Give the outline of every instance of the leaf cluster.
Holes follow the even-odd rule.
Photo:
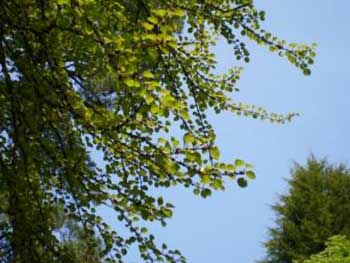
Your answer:
[[[290,62],[307,74],[314,55],[314,48],[305,45],[287,44],[259,28],[266,14],[257,10],[251,0],[156,0],[103,0],[9,0],[0,2],[0,175],[1,189],[9,204],[1,211],[9,220],[2,228],[10,239],[11,249],[0,254],[4,259],[11,252],[16,262],[62,262],[63,251],[54,232],[54,222],[50,216],[57,205],[63,206],[65,215],[81,225],[92,251],[96,245],[93,238],[97,235],[102,240],[100,260],[106,262],[122,262],[132,245],[137,245],[143,262],[185,262],[184,258],[178,250],[160,246],[144,226],[145,221],[157,221],[164,225],[173,212],[173,205],[155,194],[155,189],[181,185],[191,189],[197,195],[208,198],[214,190],[224,190],[226,178],[234,179],[242,187],[247,186],[247,180],[255,177],[252,166],[239,159],[229,163],[220,162],[220,151],[215,144],[215,132],[206,115],[210,109],[218,113],[223,111],[282,123],[291,119],[295,114],[270,114],[264,109],[231,100],[231,94],[237,90],[236,84],[243,69],[236,67],[221,75],[214,74],[216,62],[212,49],[220,35],[233,47],[233,57],[249,62],[249,52],[244,42],[249,39],[289,58]],[[118,232],[112,229],[97,212],[98,208],[113,208],[116,217],[127,230]],[[98,152],[104,159],[98,167],[92,161],[91,152]]]
[[[326,244],[326,246],[327,246],[325,250],[317,254],[313,255],[308,259],[302,262],[305,263],[349,263],[350,261],[350,243],[349,239],[344,236],[337,235],[339,236],[336,236],[330,237]],[[298,263],[297,261],[294,263]]]

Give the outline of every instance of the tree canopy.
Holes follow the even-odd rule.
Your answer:
[[[265,12],[257,10],[252,0],[118,0],[8,0],[0,2],[0,192],[8,201],[1,205],[1,239],[9,239],[10,248],[0,247],[3,262],[62,262],[64,252],[54,231],[53,209],[62,204],[66,216],[81,225],[91,248],[95,247],[94,237],[98,236],[103,241],[99,257],[105,262],[122,262],[130,246],[136,242],[143,262],[167,261],[172,262],[185,262],[180,252],[159,244],[143,225],[144,221],[158,221],[165,225],[167,219],[171,217],[173,205],[162,197],[152,194],[153,189],[181,185],[191,188],[196,195],[207,197],[214,190],[224,189],[226,177],[236,180],[240,186],[247,186],[247,179],[255,177],[251,166],[238,158],[231,163],[220,162],[220,150],[215,146],[215,132],[205,116],[209,110],[216,112],[229,111],[235,114],[282,123],[291,119],[295,114],[279,115],[233,100],[231,94],[239,90],[235,86],[243,68],[235,67],[220,75],[214,74],[216,60],[211,47],[222,37],[232,48],[232,57],[247,62],[251,57],[245,41],[252,41],[286,58],[306,75],[310,74],[309,66],[315,57],[314,46],[293,43],[289,44],[261,28],[261,23],[265,18]],[[100,206],[114,209],[117,217],[129,232],[112,229],[96,211]],[[91,155],[96,150],[104,159],[103,164],[95,165]]]
[[[290,263],[294,260],[302,262],[312,255],[323,251],[326,247],[326,243],[329,238],[335,235],[350,236],[350,171],[344,164],[336,165],[329,164],[326,160],[317,160],[312,156],[304,167],[296,164],[292,171],[292,176],[288,181],[290,189],[288,193],[280,196],[279,202],[272,206],[277,215],[276,226],[270,229],[269,234],[269,240],[265,244],[267,251],[267,258],[262,262]]]

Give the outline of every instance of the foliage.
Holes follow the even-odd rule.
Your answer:
[[[93,240],[93,244],[92,248],[88,242],[87,242],[84,229],[75,222],[70,220],[66,223],[65,228],[67,229],[61,229],[62,238],[60,244],[60,248],[64,251],[62,258],[66,263],[71,263],[69,262],[76,263],[93,263],[100,262],[101,258],[99,253],[101,252],[101,245],[100,240],[97,239]]]
[[[326,245],[327,245],[327,248],[323,251],[315,255],[313,255],[308,259],[302,262],[305,263],[349,263],[350,261],[350,240],[344,236],[334,236],[329,239],[329,240]],[[299,262],[294,262],[297,263]]]
[[[74,220],[68,218],[65,214],[62,206],[58,206],[53,209],[52,217],[54,228],[53,232],[57,237],[59,241],[59,245],[62,250],[62,261],[69,263],[94,263],[99,262],[100,258],[99,253],[101,249],[101,243],[97,236],[94,238],[95,246],[92,248],[88,246],[88,241],[86,238],[84,230],[80,224]],[[0,244],[1,248],[0,253],[1,262],[10,261],[8,262],[13,262],[14,254],[10,243],[10,239],[6,231],[7,229],[2,227],[0,230],[1,242]],[[0,225],[4,225],[8,219],[5,214],[1,214]],[[0,195],[0,203],[4,205],[7,201]]]
[[[212,48],[219,37],[223,37],[233,49],[234,56],[239,60],[249,61],[249,53],[244,41],[251,40],[288,59],[306,75],[310,74],[309,66],[315,57],[314,47],[285,42],[260,28],[266,13],[256,10],[252,0],[118,0],[7,0],[0,2],[0,66],[0,189],[9,202],[0,213],[9,217],[2,229],[9,238],[15,262],[61,262],[64,253],[54,232],[54,222],[51,215],[56,205],[63,205],[66,216],[81,224],[91,248],[95,247],[93,236],[98,235],[102,240],[100,257],[106,262],[122,262],[132,243],[138,246],[143,262],[167,261],[180,262],[186,261],[178,250],[168,249],[166,245],[158,246],[154,236],[143,226],[145,221],[158,221],[165,225],[167,219],[171,217],[173,205],[154,193],[154,189],[180,185],[191,188],[195,194],[207,197],[214,190],[224,189],[226,178],[234,179],[243,187],[247,185],[246,178],[255,178],[250,165],[239,159],[230,164],[220,162],[220,151],[215,145],[215,132],[206,117],[207,110],[225,111],[282,123],[291,119],[295,114],[280,115],[267,113],[264,109],[234,101],[229,96],[234,90],[242,68],[236,67],[221,75],[213,74],[216,63]],[[108,207],[115,210],[116,216],[129,232],[112,230],[96,212],[97,207]],[[90,154],[93,150],[103,155],[104,163],[99,166],[91,165]]]
[[[265,245],[267,249],[267,259],[262,262],[290,263],[293,259],[303,261],[311,255],[319,252],[325,249],[325,243],[329,237],[340,234],[346,236],[350,234],[350,172],[345,165],[331,165],[325,160],[317,160],[311,156],[305,166],[296,165],[292,171],[292,177],[288,180],[290,188],[288,193],[281,196],[279,202],[272,207],[277,215],[276,226],[270,229],[270,235],[269,240]]]

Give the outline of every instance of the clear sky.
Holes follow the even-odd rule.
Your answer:
[[[256,2],[259,7],[267,12],[265,28],[282,38],[292,42],[319,43],[317,59],[311,77],[305,77],[285,60],[267,51],[263,48],[253,45],[251,61],[246,67],[239,85],[241,92],[235,96],[243,102],[257,104],[275,112],[298,112],[302,115],[289,124],[280,125],[236,117],[229,114],[223,114],[212,118],[218,137],[218,143],[221,147],[223,160],[230,161],[238,157],[254,164],[258,178],[245,189],[239,189],[234,183],[224,192],[220,192],[205,200],[193,196],[190,191],[183,189],[172,190],[166,196],[174,201],[176,207],[173,219],[169,220],[169,225],[165,229],[154,228],[157,234],[172,247],[179,248],[186,256],[189,263],[251,263],[265,255],[262,243],[267,237],[267,227],[273,226],[274,215],[269,206],[277,200],[278,193],[283,193],[288,189],[284,178],[289,178],[293,160],[303,164],[311,152],[317,157],[328,157],[331,162],[349,162],[350,106],[350,69],[349,65],[350,21],[349,15],[350,0],[267,0]],[[217,50],[221,71],[235,64],[231,49],[221,43]]]

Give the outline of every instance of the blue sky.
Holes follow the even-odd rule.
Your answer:
[[[305,77],[285,60],[269,52],[263,48],[251,45],[251,62],[246,65],[239,86],[242,92],[234,95],[237,100],[262,106],[274,112],[299,112],[300,116],[291,123],[282,125],[236,117],[226,113],[211,118],[218,135],[218,143],[221,147],[223,160],[230,161],[238,157],[254,164],[258,178],[245,189],[240,189],[234,184],[228,186],[226,191],[217,193],[212,197],[205,200],[195,197],[187,189],[175,189],[166,195],[176,206],[174,217],[169,222],[168,226],[162,229],[154,228],[160,239],[166,241],[170,246],[178,248],[184,253],[190,263],[251,263],[265,255],[262,243],[267,237],[267,227],[273,226],[274,215],[269,206],[277,200],[278,193],[286,193],[287,185],[284,178],[289,178],[293,160],[303,164],[311,153],[318,157],[328,157],[331,162],[350,162],[349,149],[350,120],[349,109],[350,92],[348,85],[350,81],[349,52],[348,46],[350,41],[349,19],[350,1],[342,0],[299,1],[287,0],[256,1],[257,6],[267,12],[266,28],[280,37],[291,42],[318,43],[316,64],[310,77]],[[230,48],[221,43],[216,50],[220,62],[219,71],[223,71],[236,63]]]

